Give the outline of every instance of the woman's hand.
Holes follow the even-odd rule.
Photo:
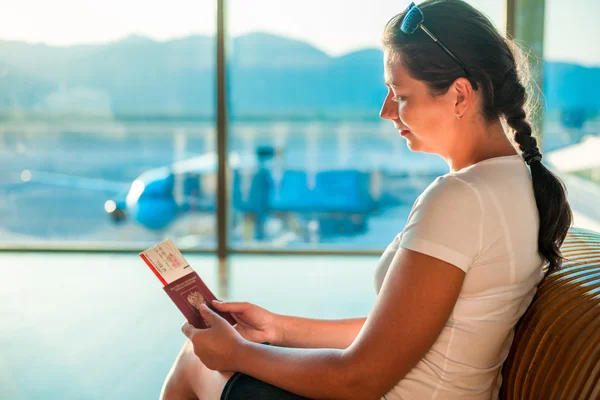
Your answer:
[[[278,315],[251,303],[245,302],[223,302],[213,301],[213,305],[219,312],[229,312],[237,322],[235,329],[247,340],[258,343],[268,342],[274,344],[278,344],[282,342],[283,336],[283,332]]]
[[[245,341],[237,331],[227,321],[207,307],[203,303],[199,309],[202,317],[209,327],[205,329],[197,329],[187,322],[182,325],[182,331],[185,335],[192,343],[194,348],[194,352],[206,367],[212,370],[225,371],[236,371],[239,351]]]

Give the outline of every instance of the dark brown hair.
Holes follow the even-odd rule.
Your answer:
[[[469,72],[469,77],[458,63],[436,45],[432,39],[419,29],[412,34],[405,34],[399,29],[405,13],[395,15],[386,26],[383,39],[384,47],[398,56],[408,72],[413,78],[424,82],[434,96],[446,93],[454,81],[461,76],[468,79],[476,91],[481,90],[483,99],[481,112],[487,122],[499,119],[514,133],[513,141],[525,155],[539,154],[537,140],[532,134],[532,126],[527,120],[534,110],[533,96],[528,91],[527,74],[529,70],[527,61],[520,49],[510,40],[503,37],[483,14],[462,0],[427,0],[419,5],[425,18],[424,25],[446,45],[466,66]],[[530,167],[536,203],[539,212],[540,226],[538,237],[538,250],[549,264],[550,272],[561,268],[563,258],[560,249],[572,222],[572,213],[566,198],[566,190],[563,182],[544,166],[538,159],[530,162]]]

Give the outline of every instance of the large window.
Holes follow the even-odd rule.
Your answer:
[[[544,96],[543,145],[547,155],[547,159],[564,180],[569,191],[569,200],[573,209],[576,225],[600,231],[600,210],[597,205],[600,194],[600,98],[597,94],[600,90],[600,51],[596,40],[600,35],[600,28],[595,17],[600,14],[600,3],[594,0],[576,0],[565,2],[558,0],[547,0],[545,10],[544,63]],[[573,10],[580,10],[577,21],[572,21],[567,30],[561,27],[564,17]]]
[[[167,236],[178,240],[183,247],[215,247],[215,194],[214,151],[216,139],[214,126],[215,46],[215,8],[212,2],[176,0],[169,3],[143,2],[138,0],[91,2],[68,0],[45,2],[22,0],[2,9],[0,21],[0,247],[103,248],[143,248]]]
[[[164,6],[132,0],[121,4],[115,0],[98,5],[70,0],[44,5],[28,0],[12,4],[0,17],[0,247],[96,248],[140,248],[170,236],[183,248],[214,249],[216,241],[215,3],[181,0]],[[379,120],[378,112],[385,93],[382,77],[381,31],[388,19],[406,6],[408,1],[381,0],[374,5],[339,1],[283,3],[272,0],[228,0],[227,5],[227,70],[229,177],[230,188],[228,246],[237,249],[301,249],[380,250],[402,229],[414,199],[433,178],[448,169],[440,157],[410,152],[389,122]],[[594,0],[575,0],[568,5],[586,11],[568,31],[559,28],[568,6],[559,0],[545,1],[543,80],[544,102],[542,131],[545,160],[567,183],[578,226],[600,229],[600,216],[593,205],[600,193],[599,130],[600,56],[593,41],[600,34],[593,18],[599,10]],[[503,31],[507,20],[505,0],[470,0]],[[517,0],[517,8],[539,8],[543,0]]]
[[[437,156],[411,152],[389,121],[381,121],[378,115],[386,90],[383,80],[382,50],[379,42],[386,22],[406,7],[410,1],[349,2],[308,0],[297,2],[229,0],[228,5],[229,27],[229,87],[230,123],[229,140],[232,193],[229,239],[231,247],[244,248],[379,250],[386,246],[403,227],[416,197],[435,177],[448,171],[447,164]],[[504,32],[506,4],[500,0],[472,0],[472,4],[488,15],[499,29]]]

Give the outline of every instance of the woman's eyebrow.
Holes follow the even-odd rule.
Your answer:
[[[394,79],[392,78],[384,78],[385,84],[391,86],[400,88],[402,86],[392,80]]]

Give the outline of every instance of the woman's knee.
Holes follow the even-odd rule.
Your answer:
[[[163,392],[168,394],[160,399],[167,400],[173,399],[214,400],[219,399],[226,383],[233,374],[232,372],[224,372],[209,370],[194,353],[193,345],[188,340],[178,355],[163,387]]]
[[[201,364],[200,361],[194,353],[190,342],[188,340],[182,348],[166,378],[161,391],[160,400],[198,400],[198,397],[195,395],[193,386],[191,381],[192,377],[196,376]]]

